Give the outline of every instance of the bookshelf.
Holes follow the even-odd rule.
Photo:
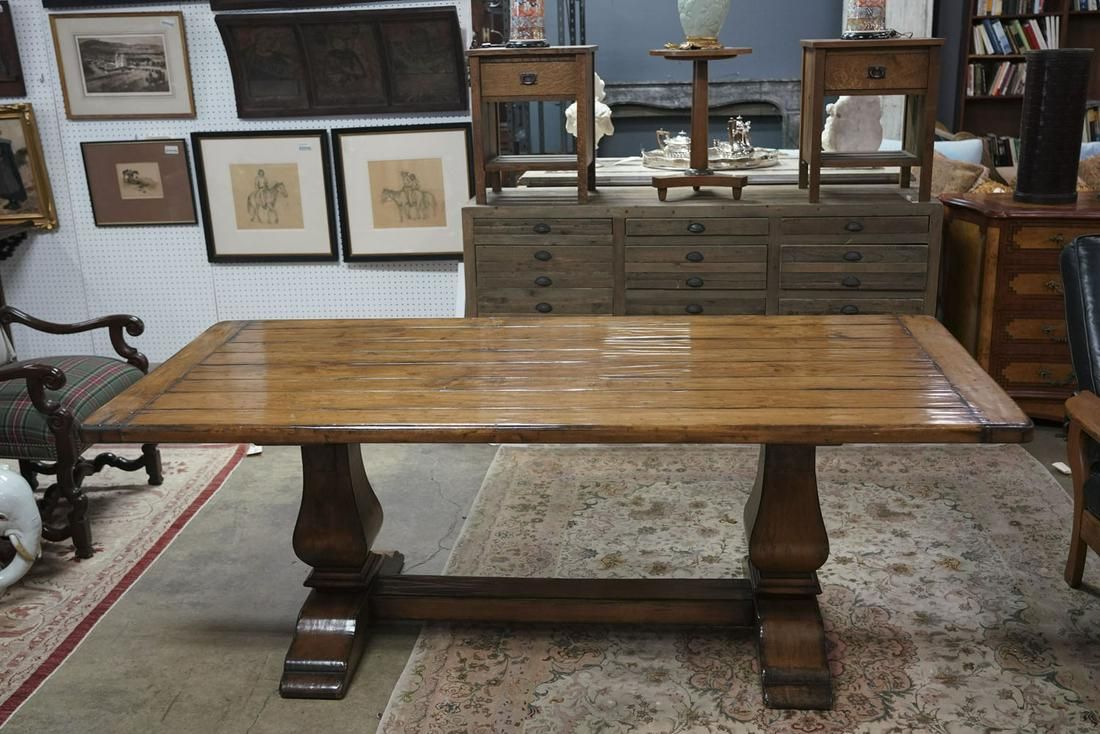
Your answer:
[[[1100,10],[1080,10],[1078,0],[1043,0],[1040,11],[987,14],[988,0],[966,0],[961,4],[964,14],[963,41],[960,45],[959,81],[956,112],[956,129],[981,135],[1018,136],[1022,105],[1022,87],[1018,77],[1012,78],[1012,65],[1024,66],[1024,54],[1014,52],[1022,40],[1010,30],[1017,27],[1024,32],[1023,42],[1030,46],[1036,29],[1042,33],[1046,42],[1053,29],[1053,39],[1058,48],[1098,48],[1094,58],[1089,90],[1089,100],[1100,100]],[[1020,10],[1035,10],[1037,5],[1030,0],[1019,0],[1014,7]],[[1013,7],[1011,0],[1003,0],[995,5],[1003,9]],[[995,80],[1003,83],[998,88],[988,89]],[[998,72],[1006,63],[1010,67],[998,77]],[[1002,53],[1006,39],[1011,53]],[[996,35],[990,49],[990,35]],[[998,24],[1005,35],[996,32]],[[977,26],[980,30],[979,35],[974,34]]]

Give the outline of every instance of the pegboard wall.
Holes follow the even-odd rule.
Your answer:
[[[299,318],[443,317],[462,315],[462,264],[451,261],[361,263],[245,264],[209,264],[201,225],[96,228],[85,178],[80,144],[84,141],[132,140],[165,137],[189,139],[191,131],[326,129],[468,121],[470,117],[438,114],[408,117],[385,116],[243,120],[237,118],[232,79],[223,45],[207,0],[118,7],[89,5],[81,11],[125,12],[178,10],[183,12],[197,116],[187,120],[72,121],[66,118],[47,11],[38,0],[10,0],[28,97],[0,100],[0,104],[27,101],[34,107],[61,226],[52,233],[32,234],[0,268],[7,303],[50,321],[73,322],[113,313],[131,313],[144,319],[147,332],[133,342],[155,362],[163,361],[213,323],[228,319]],[[17,327],[13,336],[21,359],[60,353],[114,354],[105,332],[65,337],[45,336]],[[456,6],[467,47],[470,43],[470,0],[441,0],[437,2],[391,2],[341,6],[340,10],[440,6]]]

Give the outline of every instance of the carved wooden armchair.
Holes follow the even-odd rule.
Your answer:
[[[30,316],[10,306],[0,307],[0,336],[7,351],[7,363],[0,367],[0,457],[18,459],[20,472],[32,487],[38,489],[38,475],[56,476],[56,481],[44,491],[38,502],[43,522],[43,538],[52,542],[72,538],[78,558],[93,555],[90,521],[87,515],[87,499],[81,488],[84,479],[108,466],[130,471],[145,468],[151,486],[163,483],[159,450],[155,444],[143,445],[141,457],[129,460],[105,452],[89,460],[81,456],[89,446],[81,437],[81,422],[119,393],[142,378],[148,370],[148,359],[125,341],[125,334],[136,337],[144,332],[143,322],[134,316],[116,315],[69,325],[49,323]],[[26,361],[12,361],[14,357],[7,336],[11,324],[20,324],[48,334],[72,334],[105,328],[120,359],[92,356],[45,357]]]
[[[1066,305],[1066,315],[1071,357],[1081,391],[1065,403],[1069,418],[1068,451],[1074,486],[1074,512],[1070,550],[1065,573],[1066,582],[1073,588],[1080,586],[1088,547],[1100,554],[1100,276],[1100,275],[1100,235],[1076,238],[1060,255]]]

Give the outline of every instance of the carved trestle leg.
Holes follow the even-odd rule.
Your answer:
[[[770,708],[827,709],[832,707],[832,684],[826,656],[824,628],[816,596],[821,592],[815,572],[829,556],[828,538],[820,510],[817,488],[814,446],[773,444],[762,446],[755,485],[745,509],[745,526],[749,545],[748,572],[753,588],[759,632],[758,647],[765,704]]]
[[[286,656],[280,690],[282,697],[336,699],[343,697],[363,651],[366,637],[368,587],[385,562],[389,573],[400,559],[372,552],[371,547],[381,527],[383,518],[382,508],[367,479],[358,444],[303,446],[303,498],[292,540],[296,555],[314,569],[304,584],[312,589],[299,615],[294,637]]]

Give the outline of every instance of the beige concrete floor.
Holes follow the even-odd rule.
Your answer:
[[[301,584],[308,570],[293,554],[290,539],[299,500],[300,467],[297,449],[268,446],[261,457],[246,459],[229,481],[70,657],[9,721],[4,731],[46,734],[80,731],[116,734],[160,732],[234,733],[373,732],[418,634],[415,626],[392,626],[375,630],[348,696],[342,701],[282,700],[276,692],[283,659],[305,591]],[[492,446],[403,446],[365,446],[366,465],[387,515],[378,546],[400,548],[407,556],[406,568],[425,573],[439,572],[496,450]],[[1029,450],[1047,466],[1064,458],[1065,444],[1059,427],[1040,427]],[[1069,478],[1055,474],[1067,488]]]

